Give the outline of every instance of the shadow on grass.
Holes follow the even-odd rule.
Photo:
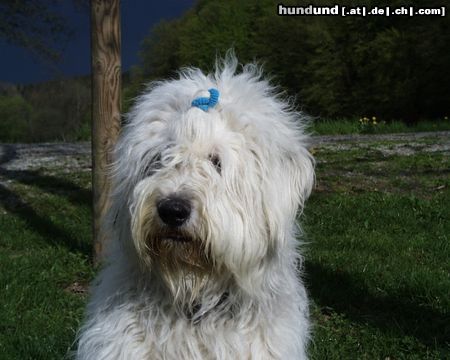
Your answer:
[[[79,240],[69,234],[49,219],[37,214],[31,206],[22,200],[20,196],[0,184],[0,201],[5,209],[9,212],[16,215],[26,222],[28,227],[40,234],[45,240],[53,245],[62,245],[73,251],[81,252],[86,255],[91,255],[91,247],[85,242]]]
[[[73,251],[78,251],[90,256],[92,251],[91,247],[87,242],[83,242],[70,235],[64,230],[49,219],[40,215],[17,194],[0,183],[0,202],[7,211],[16,215],[26,222],[27,226],[38,233],[50,243],[62,245]],[[11,180],[38,187],[45,192],[62,196],[75,205],[89,207],[91,203],[91,192],[78,186],[70,181],[52,176],[42,175],[39,171],[23,170],[7,170],[2,166],[16,158],[17,154],[14,146],[10,145],[2,145],[0,155],[0,177]]]
[[[414,291],[404,291],[392,297],[375,296],[370,293],[363,282],[353,279],[351,275],[345,272],[337,272],[316,263],[307,261],[306,265],[307,281],[310,294],[318,305],[323,308],[331,308],[338,312],[343,314],[353,321],[363,323],[367,323],[384,331],[391,331],[402,336],[406,335],[414,337],[426,345],[444,348],[448,347],[448,339],[450,319],[450,314],[443,314],[426,306],[417,304],[409,295]]]
[[[0,168],[0,175],[26,185],[29,185],[37,187],[46,192],[58,195],[64,197],[73,204],[89,207],[91,206],[91,191],[84,189],[73,183],[64,179],[52,176],[40,174],[40,171],[22,170],[19,171],[11,170],[6,171]]]
[[[1,144],[0,147],[0,166],[16,158],[17,156],[16,148],[12,145],[8,144]]]

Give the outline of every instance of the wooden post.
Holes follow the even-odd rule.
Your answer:
[[[107,174],[107,166],[111,160],[111,152],[116,141],[120,127],[121,83],[120,38],[120,0],[91,0],[91,25],[92,77],[92,177],[93,199],[93,225],[94,259],[95,264],[101,262],[104,245],[107,238],[105,231],[101,227],[102,219],[108,207],[108,197],[110,186]]]

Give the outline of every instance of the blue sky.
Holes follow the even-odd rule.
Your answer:
[[[72,5],[70,0],[65,0],[62,10],[67,17],[69,24],[74,29],[74,36],[67,44],[63,56],[62,62],[56,65],[45,64],[25,49],[12,45],[0,40],[0,82],[21,83],[25,84],[48,80],[58,76],[87,75],[90,71],[90,28],[89,12],[83,12],[75,9]],[[165,0],[161,1],[145,0],[121,0],[122,57],[122,69],[127,70],[133,65],[138,63],[138,51],[142,40],[149,32],[153,25],[163,19],[170,19],[180,16],[194,4],[196,0]]]

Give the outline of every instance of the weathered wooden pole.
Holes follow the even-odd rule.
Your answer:
[[[93,230],[94,252],[94,262],[98,263],[101,259],[105,242],[107,238],[105,231],[101,227],[102,219],[108,206],[108,195],[110,187],[107,171],[107,167],[111,160],[111,151],[116,141],[120,126],[121,82],[120,37],[120,0],[91,0],[91,23],[92,99],[92,177],[93,199]]]

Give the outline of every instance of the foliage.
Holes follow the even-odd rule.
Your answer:
[[[32,107],[20,96],[0,96],[0,142],[15,142],[23,140],[24,136],[29,132],[32,111]]]
[[[125,113],[149,80],[173,77],[180,67],[190,65],[198,66],[206,70],[212,69],[215,57],[224,55],[229,48],[234,48],[241,62],[245,63],[256,59],[262,63],[266,71],[287,95],[294,95],[300,108],[320,120],[314,123],[314,129],[319,133],[375,133],[420,130],[447,130],[449,122],[441,120],[449,115],[450,73],[447,69],[450,62],[450,17],[329,17],[284,17],[276,15],[276,0],[223,1],[199,0],[192,9],[179,19],[164,21],[155,26],[141,45],[141,63],[124,76],[122,109]],[[90,83],[88,79],[75,78],[25,86],[6,94],[21,97],[22,110],[16,113],[2,108],[0,127],[0,141],[88,140],[90,136]],[[52,23],[53,12],[61,0],[38,1],[30,0],[11,1],[0,0],[0,38],[20,39],[11,26],[17,24],[17,30],[52,42],[52,31],[58,32],[58,20]],[[360,125],[357,119],[373,114],[387,123],[367,126]],[[377,6],[387,5],[394,7],[406,2],[399,0],[378,2]],[[419,6],[441,5],[436,0],[423,0]],[[307,1],[286,1],[285,4],[310,5]],[[370,5],[373,1],[363,0],[357,5]],[[76,4],[87,4],[86,0],[74,0]],[[17,99],[11,102],[12,109],[18,106]],[[33,21],[22,24],[26,16]],[[346,0],[342,4],[354,4],[354,1]],[[319,0],[316,5],[330,3]],[[332,123],[328,119],[344,119]],[[49,42],[45,47],[53,49]],[[0,83],[0,94],[4,94]]]
[[[301,106],[312,115],[327,117],[360,117],[364,114],[377,114],[385,120],[400,119],[408,123],[414,123],[420,118],[438,118],[448,113],[448,99],[450,95],[450,74],[447,70],[450,59],[450,17],[389,17],[379,16],[357,17],[283,17],[276,14],[277,2],[273,0],[226,1],[201,0],[181,18],[158,24],[144,41],[141,52],[142,71],[138,81],[142,82],[171,75],[181,66],[192,65],[208,70],[212,68],[214,58],[225,53],[227,49],[234,48],[242,63],[256,58],[263,61],[266,69],[292,95],[296,95]],[[377,6],[389,5],[391,8],[411,4],[401,0],[379,2]],[[421,1],[420,6],[441,6],[439,2],[432,0]],[[285,4],[310,5],[307,1],[286,1]],[[342,1],[340,5],[355,5],[353,0]],[[367,0],[357,4],[370,6],[373,1]]]
[[[54,81],[37,85],[33,85],[29,86],[24,89],[24,95],[28,100],[35,110],[32,119],[32,132],[31,141],[66,140],[75,140],[78,129],[90,121],[90,114],[91,94],[87,79],[80,78],[76,79]]]
[[[43,55],[47,58],[56,59],[58,56],[58,51],[53,47],[67,38],[70,34],[66,26],[64,18],[56,13],[53,7],[58,1],[53,1],[47,2],[31,0],[24,0],[16,1],[0,0],[0,36],[7,41],[27,48],[38,54]]]
[[[161,21],[152,31],[152,35],[144,39],[140,54],[143,60],[143,64],[142,69],[143,75],[148,76],[152,74],[160,74],[165,77],[169,75],[180,62],[177,55],[173,50],[179,47],[178,28],[178,22],[175,20],[171,22]]]
[[[311,125],[309,129],[313,134],[320,135],[356,134],[378,134],[399,133],[422,132],[445,131],[450,131],[450,121],[445,119],[429,120],[420,120],[413,124],[408,125],[401,121],[396,120],[387,122],[383,120],[380,121],[376,120],[374,122],[373,118],[364,117],[359,119],[317,119],[310,124]]]
[[[90,109],[91,99],[90,84],[88,79],[80,78],[61,80],[44,83],[9,88],[4,91],[4,95],[0,95],[0,142],[27,142],[64,140],[86,140],[90,138],[90,120],[91,116]]]
[[[48,0],[44,1],[40,0],[0,0],[0,38],[10,43],[24,47],[33,53],[47,60],[59,60],[63,46],[72,34],[72,29],[68,26],[67,19],[59,11],[58,6],[64,1],[60,0]],[[88,0],[73,0],[74,5],[81,10],[87,10]]]
[[[378,122],[375,116],[374,116],[370,118],[366,117],[363,117],[359,119],[360,131],[362,133],[374,133],[377,127],[381,126],[385,124],[385,122]]]

